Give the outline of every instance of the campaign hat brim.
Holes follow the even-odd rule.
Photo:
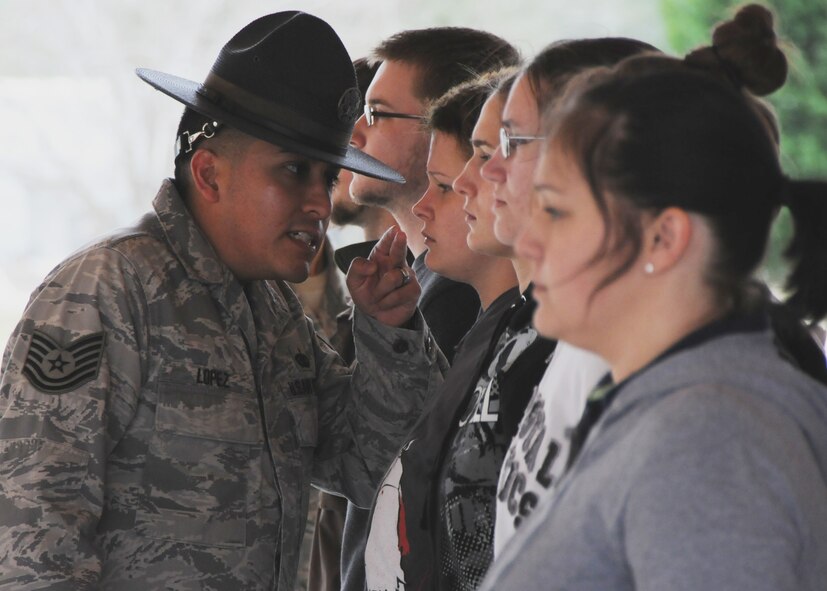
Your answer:
[[[255,121],[226,110],[199,92],[203,84],[155,70],[144,68],[137,68],[135,74],[149,85],[203,115],[237,129],[252,136],[290,151],[344,168],[355,173],[390,182],[402,184],[406,181],[401,174],[387,165],[352,146],[348,146],[343,154],[320,149],[262,126]]]

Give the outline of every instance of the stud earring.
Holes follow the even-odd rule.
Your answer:
[[[649,262],[647,262],[644,266],[644,272],[647,274],[652,274],[654,271],[654,267],[653,263]]]

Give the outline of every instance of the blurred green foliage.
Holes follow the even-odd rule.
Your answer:
[[[827,179],[827,0],[769,0],[760,3],[773,11],[776,17],[775,28],[790,64],[788,79],[784,86],[769,97],[779,119],[782,133],[782,163],[787,174],[794,178],[816,178]],[[715,24],[731,18],[745,2],[732,0],[660,0],[668,39],[673,51],[681,56],[691,49],[711,43],[711,35]],[[762,275],[778,289],[787,273],[782,254],[792,232],[792,224],[786,210],[782,210],[774,228]]]

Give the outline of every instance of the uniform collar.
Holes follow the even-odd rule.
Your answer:
[[[153,202],[153,205],[166,238],[170,246],[190,277],[203,283],[212,284],[222,284],[233,273],[221,262],[215,251],[197,225],[171,179],[165,179]]]
[[[191,279],[212,286],[212,293],[247,336],[248,340],[255,350],[255,320],[251,308],[262,307],[258,311],[269,319],[269,328],[278,332],[282,329],[291,315],[301,314],[301,308],[296,312],[292,311],[280,285],[281,281],[252,281],[245,287],[221,260],[196,223],[171,179],[166,179],[152,203],[169,246]]]

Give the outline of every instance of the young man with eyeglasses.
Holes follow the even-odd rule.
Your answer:
[[[428,105],[454,86],[483,72],[517,64],[520,58],[515,48],[499,37],[486,32],[466,28],[444,27],[403,31],[383,41],[373,52],[373,59],[381,64],[367,92],[365,110],[354,126],[352,145],[371,156],[379,157],[406,177],[406,184],[398,185],[355,174],[351,187],[351,194],[356,202],[380,206],[391,212],[400,227],[408,237],[410,250],[417,257],[412,266],[422,290],[418,306],[441,348],[450,361],[456,345],[477,318],[479,307],[478,295],[470,286],[452,281],[428,270],[424,262],[425,246],[421,231],[422,222],[410,210],[427,188],[426,166],[430,136],[421,123]],[[348,510],[342,556],[342,591],[364,591],[364,548],[370,512],[351,505]]]
[[[375,157],[379,155],[406,177],[406,185],[396,185],[362,176],[355,176],[350,191],[356,202],[382,206],[389,210],[409,237],[409,247],[416,256],[424,251],[423,239],[419,233],[421,222],[410,210],[422,195],[427,185],[425,169],[429,138],[421,124],[427,106],[453,86],[482,72],[517,63],[517,51],[504,40],[489,33],[465,28],[445,27],[403,31],[382,42],[373,52],[373,58],[382,63],[366,94],[365,112],[356,123],[352,140],[354,146]]]
[[[476,293],[468,286],[454,282],[430,272],[424,264],[425,244],[420,232],[422,223],[410,210],[427,188],[426,164],[430,136],[421,124],[427,105],[454,86],[480,73],[519,63],[518,51],[506,41],[490,33],[466,28],[443,27],[403,31],[383,41],[372,53],[372,57],[380,66],[366,93],[364,113],[356,122],[351,144],[374,158],[379,156],[406,177],[406,184],[398,185],[356,174],[350,188],[355,202],[379,206],[389,210],[408,237],[408,245],[416,259],[412,266],[422,288],[419,306],[440,347],[450,361],[456,344],[475,320],[479,306]]]

